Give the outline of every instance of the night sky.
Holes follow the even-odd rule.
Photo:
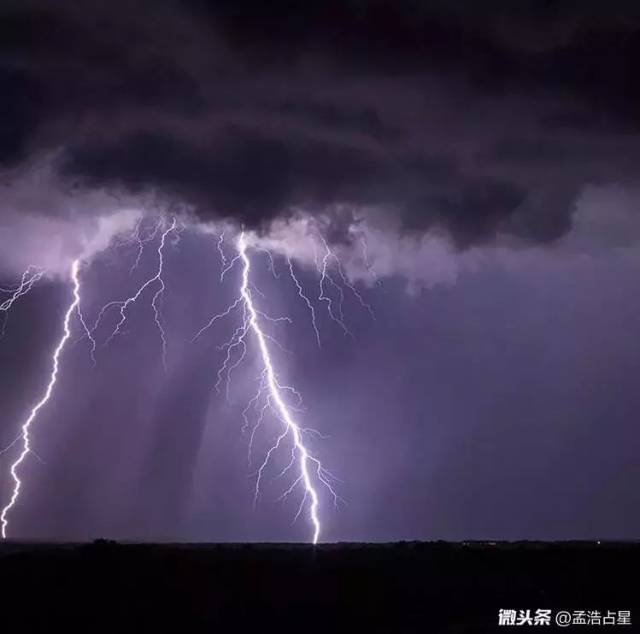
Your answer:
[[[45,274],[6,314],[6,329],[0,344],[0,448],[8,447],[45,388],[72,294],[70,263],[80,258],[83,316],[92,325],[104,304],[130,297],[157,270],[160,235],[174,218],[179,226],[165,242],[161,319],[167,338],[166,372],[151,301],[158,286],[152,286],[130,307],[122,332],[104,345],[119,318],[111,309],[98,329],[95,368],[76,313],[53,394],[32,425],[32,452],[20,467],[23,489],[11,513],[10,534],[15,538],[216,541],[309,541],[308,500],[294,523],[302,498],[299,490],[279,501],[296,476],[276,476],[288,464],[289,449],[275,455],[254,508],[255,473],[282,424],[267,415],[255,440],[252,465],[242,416],[262,369],[259,351],[249,334],[246,359],[232,373],[229,398],[213,387],[238,315],[219,320],[193,343],[195,333],[239,296],[241,265],[224,274],[217,244],[230,262],[243,229],[250,243],[252,293],[263,312],[293,320],[267,325],[278,375],[302,394],[304,406],[295,419],[320,433],[307,436],[310,450],[337,479],[338,509],[325,488],[320,487],[321,540],[480,539],[632,539],[640,535],[640,172],[640,8],[636,2],[465,1],[183,2],[45,2],[3,0],[0,20],[0,287],[14,287],[30,264]],[[321,298],[317,265],[331,251],[329,290],[335,311],[343,291],[346,335]],[[8,504],[13,486],[9,470],[20,450],[18,443],[0,454],[0,504]],[[289,261],[316,312],[322,347],[289,270]],[[145,240],[138,267],[137,235]]]

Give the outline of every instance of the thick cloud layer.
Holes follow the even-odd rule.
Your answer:
[[[622,2],[598,4],[565,2],[490,3],[400,2],[353,2],[271,3],[215,2],[48,3],[31,1],[3,3],[0,38],[0,162],[13,169],[51,150],[61,151],[57,165],[66,186],[133,192],[153,191],[194,208],[203,219],[225,217],[258,227],[301,206],[312,212],[343,204],[391,215],[405,231],[445,230],[459,247],[489,242],[504,233],[537,242],[556,240],[569,230],[576,200],[586,184],[635,184],[640,153],[640,93],[632,70],[640,49],[640,9]]]

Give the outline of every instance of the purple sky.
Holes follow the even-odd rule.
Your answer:
[[[68,276],[72,260],[81,258],[82,311],[91,324],[106,301],[125,299],[156,271],[159,234],[145,245],[140,267],[130,274],[138,248],[131,238],[140,217],[145,232],[175,216],[182,230],[166,244],[161,313],[168,341],[166,375],[148,288],[131,310],[122,332],[104,347],[118,313],[108,312],[98,331],[97,365],[94,369],[76,314],[53,395],[33,425],[33,453],[19,469],[25,484],[11,516],[11,536],[42,539],[93,538],[204,540],[309,540],[308,507],[294,523],[301,492],[277,501],[292,480],[274,477],[287,463],[287,451],[275,456],[254,509],[255,470],[278,430],[277,421],[267,419],[255,441],[254,465],[247,464],[248,439],[241,417],[262,367],[254,342],[233,376],[229,402],[213,388],[225,353],[219,349],[239,323],[222,319],[192,344],[193,334],[237,297],[241,270],[236,266],[221,283],[216,241],[223,230],[229,258],[242,226],[250,243],[252,293],[261,311],[293,318],[291,325],[266,326],[289,353],[271,344],[278,374],[301,392],[305,409],[295,417],[327,438],[308,437],[310,449],[337,478],[336,491],[346,502],[335,510],[326,489],[321,491],[322,540],[635,538],[640,533],[640,389],[640,217],[640,94],[633,61],[640,55],[640,11],[635,3],[526,2],[516,11],[511,2],[457,3],[439,1],[276,3],[143,1],[130,4],[23,1],[3,3],[0,19],[0,286],[15,284],[29,264],[43,268],[43,278],[12,307],[0,345],[0,448],[9,445],[45,387],[72,289]],[[345,278],[373,306],[374,320],[342,281],[347,337],[322,302],[315,260],[329,248],[340,258]],[[17,445],[0,454],[0,503],[9,502]],[[317,312],[322,348],[318,348],[307,309],[288,273],[288,257]],[[278,279],[270,273],[265,252],[272,252]],[[340,281],[334,260],[328,270]]]
[[[517,268],[491,264],[459,276],[456,282],[409,296],[401,279],[388,278],[365,294],[375,309],[376,321],[349,298],[344,311],[355,338],[350,340],[320,309],[318,313],[324,348],[317,349],[309,318],[289,278],[272,279],[264,255],[255,255],[256,282],[268,296],[271,313],[289,312],[295,323],[277,331],[293,355],[275,352],[282,371],[303,392],[306,408],[301,420],[330,437],[313,444],[327,466],[343,481],[337,487],[348,504],[337,510],[323,497],[324,539],[357,540],[500,538],[633,538],[640,527],[636,430],[640,401],[635,385],[640,357],[637,333],[640,305],[634,298],[640,261],[614,255],[558,264],[544,252]],[[184,233],[179,245],[167,250],[164,312],[169,342],[169,373],[163,377],[158,336],[148,300],[132,309],[125,333],[97,353],[98,365],[92,370],[85,341],[68,347],[54,397],[37,421],[34,446],[43,463],[32,457],[24,468],[25,490],[13,519],[15,535],[42,538],[89,538],[97,535],[143,539],[221,540],[305,540],[310,530],[304,517],[291,526],[298,502],[277,502],[279,482],[270,482],[255,511],[252,504],[254,478],[247,464],[247,437],[241,434],[241,411],[250,395],[246,381],[255,374],[255,347],[234,380],[231,406],[212,389],[222,353],[215,348],[230,335],[231,321],[218,324],[194,345],[188,340],[207,319],[234,298],[237,275],[221,286],[218,280],[220,266],[212,239]],[[0,350],[7,378],[2,387],[4,445],[11,441],[17,424],[44,385],[68,292],[60,283],[41,284],[11,315]],[[98,257],[84,277],[85,314],[92,317],[105,300],[132,290],[154,266],[155,249],[147,248],[138,278],[127,277],[136,248],[121,248],[117,258]],[[310,272],[300,278],[312,298],[317,296],[317,277]],[[8,491],[8,460],[3,456],[2,491]],[[283,259],[276,259],[276,268],[284,274]],[[257,456],[268,447],[260,440]]]

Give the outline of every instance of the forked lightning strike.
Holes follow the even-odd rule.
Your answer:
[[[158,262],[155,274],[146,280],[135,293],[124,300],[111,301],[104,305],[100,311],[91,329],[84,328],[92,343],[92,358],[95,351],[95,339],[93,335],[99,326],[103,317],[109,308],[118,307],[120,318],[113,331],[103,344],[106,345],[119,334],[127,319],[127,309],[138,300],[147,288],[157,282],[158,286],[150,302],[154,313],[154,320],[160,336],[162,349],[162,361],[165,372],[167,368],[167,345],[166,334],[162,322],[160,313],[159,302],[165,290],[165,285],[163,277],[164,267],[164,251],[168,235],[177,230],[177,221],[175,216],[167,229],[162,232],[157,250]],[[131,272],[138,266],[142,246],[150,239],[142,239],[136,233],[139,246],[138,255]],[[156,234],[158,230],[157,226],[152,236]]]
[[[301,284],[294,271],[293,264],[291,258],[287,256],[287,261],[289,269],[290,275],[297,289],[299,297],[304,301],[309,311],[312,325],[316,338],[319,347],[321,347],[320,335],[316,320],[315,308],[309,299],[305,294]]]
[[[314,481],[326,487],[336,504],[339,499],[331,484],[335,479],[310,452],[305,443],[304,434],[318,432],[298,426],[292,413],[301,411],[301,396],[294,388],[279,382],[268,343],[280,344],[262,328],[261,321],[275,322],[291,320],[285,317],[274,318],[257,309],[252,294],[252,289],[262,297],[263,295],[250,280],[251,264],[244,232],[236,240],[237,253],[231,260],[220,257],[223,266],[221,278],[239,261],[242,265],[242,273],[239,295],[224,311],[214,316],[192,339],[197,339],[218,320],[239,310],[242,319],[229,341],[220,348],[226,351],[226,356],[218,372],[216,386],[218,390],[226,375],[226,389],[228,397],[231,372],[245,359],[247,351],[246,337],[251,332],[258,347],[263,367],[259,380],[258,390],[241,413],[244,419],[243,432],[250,429],[249,454],[250,463],[254,438],[268,410],[283,426],[273,445],[269,448],[262,463],[256,472],[254,503],[259,499],[261,484],[266,470],[274,455],[285,443],[290,442],[291,458],[287,465],[276,477],[283,477],[298,461],[299,475],[279,499],[285,499],[300,484],[304,489],[300,505],[295,517],[299,516],[306,502],[309,508],[309,518],[313,529],[312,540],[314,544],[318,542],[321,532],[320,507],[320,497]],[[320,339],[313,306],[306,296],[295,274],[292,263],[288,260],[290,275],[296,286],[299,295],[307,305],[318,344]],[[271,253],[260,248],[256,250],[266,253],[269,259],[269,270],[276,276]],[[249,416],[253,410],[259,415],[252,426]],[[291,394],[296,400],[295,404],[288,403],[285,394]],[[235,352],[239,350],[238,357],[234,359]]]
[[[309,512],[313,528],[313,544],[317,543],[320,535],[321,527],[319,516],[319,496],[312,482],[310,472],[310,463],[314,464],[317,476],[322,481],[322,465],[317,459],[310,455],[302,439],[302,430],[294,420],[282,395],[282,388],[279,384],[273,366],[266,338],[259,324],[258,312],[254,306],[249,286],[250,261],[246,251],[244,233],[240,233],[237,243],[237,247],[243,263],[242,280],[240,291],[246,307],[249,313],[249,323],[259,347],[264,366],[266,383],[268,388],[270,401],[275,404],[275,410],[285,425],[285,429],[267,455],[263,464],[260,468],[259,475],[263,471],[269,459],[271,453],[276,450],[287,435],[291,434],[294,447],[299,455],[300,478],[303,483],[305,492],[302,505],[308,496],[310,500]],[[256,486],[256,496],[259,491],[257,481]]]
[[[130,275],[139,267],[143,253],[145,244],[155,239],[156,236],[162,225],[161,221],[157,221],[153,229],[147,236],[143,237],[141,234],[142,229],[143,217],[141,217],[138,221],[135,228],[133,238],[137,244],[137,251],[135,260],[129,271]]]
[[[64,319],[63,336],[59,341],[53,353],[52,360],[52,369],[49,380],[43,396],[32,409],[29,416],[23,424],[21,430],[22,450],[16,461],[11,465],[10,472],[15,485],[9,502],[2,510],[0,517],[2,539],[6,538],[8,523],[8,514],[18,500],[22,484],[18,472],[21,465],[32,450],[30,433],[31,427],[39,412],[50,399],[58,377],[60,356],[71,334],[71,318],[74,312],[78,312],[80,301],[80,286],[79,279],[80,259],[72,262],[71,273],[71,278],[73,285],[73,299],[66,312]]]
[[[0,313],[2,313],[2,325],[0,328],[0,337],[4,335],[9,312],[12,307],[17,300],[30,292],[34,284],[42,278],[44,271],[30,264],[23,274],[20,283],[16,286],[12,288],[0,288],[0,293],[8,293],[9,297],[0,303]]]
[[[301,395],[291,386],[280,384],[273,362],[270,343],[287,352],[276,338],[264,330],[264,325],[292,321],[287,317],[272,317],[259,309],[254,300],[254,291],[263,301],[267,299],[251,279],[251,265],[245,233],[241,232],[235,241],[236,254],[231,258],[226,256],[223,248],[224,232],[218,237],[217,246],[222,266],[220,281],[238,264],[243,268],[238,297],[222,313],[215,315],[193,338],[194,342],[218,320],[237,312],[241,315],[240,322],[229,340],[218,348],[227,352],[217,375],[216,390],[226,378],[227,401],[232,372],[242,363],[247,353],[247,340],[251,333],[257,345],[262,363],[258,390],[242,412],[244,422],[243,431],[249,432],[249,464],[256,434],[268,412],[283,426],[256,472],[254,503],[258,500],[267,469],[277,452],[286,448],[290,457],[286,465],[274,478],[281,478],[297,465],[298,475],[278,499],[285,499],[301,485],[303,491],[295,520],[308,505],[313,544],[318,543],[321,532],[319,485],[323,486],[332,497],[335,506],[340,500],[333,487],[336,479],[311,452],[305,439],[312,434],[325,438],[315,430],[298,426],[293,414],[303,411]],[[18,500],[23,485],[18,472],[29,454],[36,455],[31,446],[31,428],[40,411],[50,399],[58,379],[60,358],[71,335],[71,319],[75,315],[90,343],[91,357],[95,365],[96,339],[94,335],[107,311],[116,306],[120,317],[104,346],[120,333],[127,319],[127,310],[154,284],[156,289],[150,301],[162,344],[162,360],[166,371],[167,342],[161,318],[159,303],[165,290],[164,273],[165,248],[169,235],[180,231],[175,216],[167,226],[162,219],[148,235],[142,236],[142,220],[137,223],[132,239],[138,246],[131,274],[139,267],[145,243],[152,241],[160,232],[155,273],[140,285],[136,292],[124,300],[108,302],[100,309],[92,328],[88,327],[81,309],[79,273],[82,260],[77,259],[72,263],[70,275],[73,286],[73,300],[65,312],[63,334],[53,353],[51,373],[44,394],[32,409],[17,438],[0,452],[4,452],[21,442],[22,448],[10,471],[14,484],[11,498],[0,514],[1,538],[6,538],[9,513]],[[326,302],[329,317],[341,327],[345,334],[351,334],[344,321],[343,305],[345,298],[344,288],[348,288],[362,306],[373,315],[372,310],[346,276],[340,261],[321,235],[325,251],[321,264],[315,256],[320,283],[319,302]],[[30,266],[23,274],[20,283],[1,292],[10,296],[0,304],[0,311],[6,315],[16,301],[29,292],[35,283],[44,275],[44,271]],[[319,347],[321,343],[315,307],[305,292],[290,257],[286,257],[289,275],[309,312],[311,324]],[[267,255],[270,273],[279,280],[272,253],[258,244],[251,248]],[[335,304],[326,291],[326,284],[330,285],[338,296]],[[340,276],[334,279],[331,270],[336,267]]]
[[[320,292],[318,299],[327,303],[327,311],[331,319],[341,327],[345,335],[353,336],[351,332],[347,327],[344,321],[343,309],[344,291],[334,280],[329,271],[329,260],[332,254],[325,242],[326,251],[322,261],[322,265],[319,269],[320,276],[320,280],[319,284]],[[324,285],[327,280],[337,291],[339,296],[338,311],[338,315],[336,315],[333,309],[333,303],[330,297],[325,294],[325,287]]]
[[[326,273],[326,265],[329,258],[333,259],[335,263],[343,283],[348,288],[349,288],[360,304],[364,308],[369,312],[371,318],[375,320],[375,315],[371,306],[371,305],[364,301],[363,297],[349,280],[344,272],[341,262],[333,250],[331,250],[325,238],[320,236],[326,251],[326,254],[323,263],[323,270],[325,275],[335,287],[336,285],[332,278]],[[344,296],[341,288],[340,290],[340,312],[342,317],[342,303]]]

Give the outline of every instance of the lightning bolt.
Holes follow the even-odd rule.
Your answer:
[[[361,247],[362,253],[362,259],[368,274],[371,280],[378,286],[382,286],[382,282],[369,258],[368,253],[368,244],[366,234],[362,233],[360,236]]]
[[[224,229],[220,234],[217,243],[217,248],[223,267],[226,266],[227,260],[223,249],[223,245],[225,233]]]
[[[322,464],[308,452],[302,437],[303,431],[294,420],[282,395],[282,388],[277,379],[266,338],[261,328],[259,320],[259,313],[254,306],[249,285],[250,263],[243,231],[237,241],[237,248],[243,263],[242,278],[240,293],[249,315],[249,325],[258,344],[264,368],[265,381],[269,394],[269,398],[285,427],[275,444],[268,452],[264,462],[259,471],[259,476],[256,486],[256,497],[259,491],[259,479],[272,453],[276,450],[287,435],[292,437],[294,450],[299,456],[298,461],[300,472],[300,478],[304,486],[304,496],[301,508],[307,498],[310,498],[309,513],[310,519],[313,526],[313,543],[317,544],[321,530],[321,525],[319,515],[319,496],[312,482],[310,472],[310,462],[315,466],[318,477],[322,479]]]
[[[314,259],[320,280],[319,284],[320,292],[318,300],[326,302],[328,315],[333,321],[340,325],[345,335],[348,335],[354,338],[353,334],[347,327],[344,318],[343,306],[345,297],[344,291],[342,287],[333,277],[330,272],[330,264],[332,261],[340,276],[340,279],[344,287],[348,288],[359,303],[361,307],[367,310],[373,320],[375,320],[375,314],[371,305],[365,301],[361,294],[354,285],[349,280],[344,271],[341,261],[331,248],[322,234],[318,231],[318,235],[324,247],[325,251],[321,263],[319,262],[317,253],[314,249]],[[325,287],[326,281],[334,288],[338,295],[337,310],[337,315],[331,297],[326,294]]]
[[[344,317],[342,307],[344,296],[343,290],[335,281],[328,270],[329,260],[333,255],[325,241],[326,251],[322,260],[322,264],[319,268],[320,274],[320,280],[319,284],[320,292],[318,299],[327,303],[327,311],[331,319],[340,325],[345,335],[353,336],[351,332],[347,327],[344,321]],[[328,281],[337,291],[339,296],[338,311],[337,316],[333,309],[333,302],[329,296],[325,294],[325,282]]]
[[[134,231],[133,240],[135,240],[137,244],[137,251],[135,260],[129,271],[130,275],[139,267],[143,253],[145,244],[155,239],[156,236],[162,225],[162,221],[158,221],[152,231],[146,237],[142,237],[141,230],[142,232],[142,225],[144,218],[140,218],[137,223]]]
[[[10,293],[9,297],[0,303],[0,312],[3,314],[2,325],[0,329],[0,337],[4,336],[9,312],[15,302],[20,298],[28,293],[32,288],[34,284],[42,278],[44,271],[30,264],[23,273],[20,283],[16,286],[12,288],[0,288],[0,292],[5,293]]]
[[[28,417],[21,427],[22,451],[16,460],[11,466],[10,471],[14,484],[13,492],[9,502],[2,510],[0,515],[1,531],[2,538],[6,540],[6,533],[8,525],[8,514],[17,502],[21,489],[22,484],[18,472],[20,467],[31,451],[31,427],[39,412],[50,399],[57,381],[59,372],[59,360],[65,346],[71,335],[71,316],[78,311],[80,303],[80,285],[79,278],[80,260],[76,260],[72,263],[70,276],[73,284],[73,299],[65,314],[63,325],[63,334],[52,355],[52,370],[44,394],[32,409]]]
[[[124,300],[110,301],[102,307],[91,329],[84,328],[92,343],[92,353],[95,352],[95,341],[93,334],[99,326],[101,321],[108,309],[115,307],[119,307],[120,318],[113,331],[105,341],[105,346],[119,334],[127,318],[127,309],[139,299],[147,288],[157,282],[157,289],[152,298],[151,304],[154,314],[154,320],[160,336],[162,349],[162,361],[165,372],[167,368],[167,344],[166,335],[160,313],[159,303],[166,289],[163,277],[164,267],[164,253],[167,237],[177,229],[177,221],[174,217],[168,227],[163,230],[157,250],[158,258],[158,264],[155,274],[148,278],[138,289],[135,293]],[[148,240],[139,240],[139,248]]]
[[[316,321],[315,309],[313,305],[305,294],[301,285],[295,273],[292,261],[290,257],[287,257],[287,261],[289,269],[290,275],[297,289],[299,297],[305,302],[310,314],[312,326],[314,330],[318,346],[321,347],[321,343],[319,331]]]
[[[235,241],[237,253],[232,260],[222,260],[223,268],[221,279],[238,261],[242,266],[239,296],[224,311],[214,316],[194,337],[193,342],[218,320],[240,311],[241,321],[229,340],[220,349],[226,349],[226,357],[218,373],[216,385],[218,390],[226,372],[228,396],[230,374],[247,356],[247,338],[251,333],[258,347],[263,368],[260,376],[258,390],[242,412],[244,421],[243,432],[251,426],[249,418],[251,410],[259,412],[257,420],[252,429],[249,442],[249,461],[256,431],[263,422],[266,412],[270,411],[282,425],[274,444],[269,448],[262,463],[256,473],[254,505],[259,498],[261,483],[273,455],[286,444],[290,443],[291,458],[288,464],[276,477],[282,477],[297,463],[299,475],[279,499],[284,499],[301,484],[303,488],[303,495],[295,519],[299,516],[307,503],[312,531],[312,542],[316,545],[321,535],[320,498],[315,481],[327,488],[336,503],[340,499],[331,485],[336,479],[310,451],[305,442],[305,435],[316,431],[297,425],[293,412],[300,412],[301,396],[292,386],[281,384],[276,373],[269,344],[278,342],[263,329],[262,322],[291,321],[285,317],[273,318],[256,308],[251,289],[262,295],[251,283],[251,265],[244,230]],[[319,337],[312,305],[305,296],[289,260],[290,273],[300,295],[307,303],[312,315],[312,321],[319,344]],[[296,404],[290,405],[284,394],[291,394],[296,398]],[[275,275],[273,259],[269,256],[269,269]],[[239,357],[233,361],[235,350],[239,350]]]
[[[354,295],[362,307],[368,311],[372,319],[375,320],[375,315],[371,306],[371,305],[364,301],[363,297],[358,291],[353,284],[350,283],[343,269],[341,261],[330,247],[322,235],[321,238],[326,250],[326,254],[323,263],[325,273],[326,275],[326,265],[330,257],[335,261],[336,267],[343,283]],[[341,301],[340,306],[340,311],[342,316],[342,303],[344,296],[342,292],[340,292],[340,297]],[[329,277],[330,281],[335,285],[331,277]]]
[[[229,340],[220,347],[226,354],[217,376],[216,390],[226,378],[227,401],[232,372],[246,359],[249,339],[255,340],[262,366],[258,389],[243,411],[243,431],[250,431],[248,454],[250,464],[255,435],[265,420],[267,413],[282,426],[256,472],[254,504],[258,501],[267,469],[278,452],[287,451],[287,464],[273,479],[281,478],[293,470],[298,474],[290,477],[293,481],[278,499],[285,499],[300,487],[302,491],[301,500],[294,521],[307,509],[314,545],[318,542],[322,529],[320,517],[320,490],[324,488],[331,494],[335,506],[341,500],[334,490],[336,479],[312,452],[307,441],[312,434],[324,438],[317,430],[299,426],[295,419],[302,410],[302,397],[293,386],[281,384],[273,362],[271,345],[275,345],[288,352],[264,327],[269,324],[292,320],[288,317],[272,317],[259,309],[254,300],[254,293],[265,301],[266,297],[251,279],[252,262],[246,237],[243,230],[233,242],[236,251],[232,258],[226,256],[223,248],[224,232],[218,237],[217,247],[222,266],[220,281],[224,282],[226,274],[237,266],[241,268],[241,279],[237,297],[226,310],[215,316],[192,338],[194,342],[219,319],[238,313],[241,321]],[[31,429],[40,411],[51,398],[59,375],[60,358],[71,335],[72,317],[76,317],[90,343],[92,359],[95,365],[96,339],[94,335],[107,311],[113,307],[118,307],[119,319],[104,346],[120,333],[128,317],[128,311],[148,289],[152,292],[151,304],[162,345],[162,361],[166,372],[167,340],[160,313],[160,302],[166,289],[163,276],[166,243],[173,231],[178,236],[182,228],[173,216],[171,222],[161,220],[149,234],[143,235],[141,222],[136,226],[132,241],[138,244],[137,255],[130,274],[138,267],[145,244],[161,233],[157,249],[158,262],[154,274],[141,284],[135,293],[123,300],[107,302],[99,312],[92,328],[88,327],[81,309],[80,284],[79,278],[81,259],[72,262],[70,277],[73,284],[73,299],[65,312],[63,334],[53,352],[51,373],[44,393],[22,425],[20,434],[1,454],[20,442],[22,448],[10,471],[14,484],[11,498],[0,514],[1,536],[6,539],[9,513],[18,501],[22,486],[19,474],[21,466],[30,453],[37,457],[31,446]],[[344,321],[343,305],[347,288],[351,291],[363,308],[373,312],[346,275],[339,259],[321,235],[325,251],[320,263],[313,249],[320,280],[320,301],[326,302],[330,318],[340,325],[345,333],[351,335]],[[30,266],[15,287],[0,290],[10,295],[0,306],[0,311],[6,314],[17,300],[30,291],[33,285],[44,275],[43,271]],[[306,294],[298,277],[291,258],[287,257],[288,273],[308,311],[319,348],[321,343],[314,305]],[[267,254],[269,271],[278,279],[272,252],[263,248],[256,241],[251,243],[251,252]],[[332,298],[326,292],[326,285],[333,287]]]

